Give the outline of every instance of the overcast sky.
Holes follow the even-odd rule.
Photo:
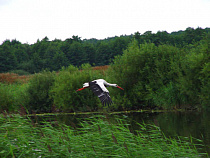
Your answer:
[[[46,35],[51,40],[58,39],[65,40],[66,38],[70,38],[74,35],[77,35],[83,39],[91,39],[89,38],[103,39],[109,37],[133,34],[138,31],[142,34],[146,31],[151,31],[155,33],[158,31],[165,31],[169,32],[184,30],[188,27],[198,28],[199,27],[203,28],[210,27],[210,0],[0,0],[0,44],[7,39],[11,40],[15,39],[23,43],[27,43],[31,44],[35,43],[38,39],[43,39]]]

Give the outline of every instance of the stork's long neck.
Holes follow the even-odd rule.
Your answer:
[[[105,83],[105,85],[114,87],[118,86],[115,84]]]

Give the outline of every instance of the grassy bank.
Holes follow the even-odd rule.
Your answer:
[[[49,122],[45,121],[37,123],[36,121],[29,118],[25,118],[18,115],[14,116],[6,116],[0,115],[0,157],[78,157],[189,157],[208,156],[204,153],[199,153],[193,142],[186,141],[181,139],[174,139],[166,138],[159,128],[153,125],[138,124],[142,130],[135,131],[136,134],[130,132],[129,128],[129,124],[126,120],[126,118],[121,119],[117,117],[115,120],[111,119],[107,116],[101,115],[94,116],[87,119],[79,120],[80,124],[72,127],[61,124],[55,121],[53,122]]]

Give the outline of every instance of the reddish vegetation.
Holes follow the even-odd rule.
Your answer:
[[[109,65],[104,65],[106,66],[99,66],[93,67],[93,70],[100,70],[104,71],[108,69]]]
[[[106,70],[108,69],[109,65],[104,65],[106,66],[98,66],[91,68],[94,70],[98,70],[104,75]]]
[[[5,83],[11,84],[14,83],[18,82],[25,83],[30,79],[32,75],[27,75],[19,76],[18,74],[12,73],[0,73],[0,82]],[[91,68],[94,70],[98,70],[102,72],[103,73],[108,69],[109,65],[104,65],[106,66],[98,66]]]
[[[26,75],[20,76],[18,74],[12,73],[0,73],[0,82],[4,83],[8,83],[11,84],[17,82],[19,82],[24,83],[28,81],[30,77],[29,75],[25,76]]]

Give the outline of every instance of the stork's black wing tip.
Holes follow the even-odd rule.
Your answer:
[[[111,97],[110,97],[108,92],[104,92],[98,96],[101,101],[102,105],[105,106],[107,105],[108,106],[112,104],[112,102]]]

